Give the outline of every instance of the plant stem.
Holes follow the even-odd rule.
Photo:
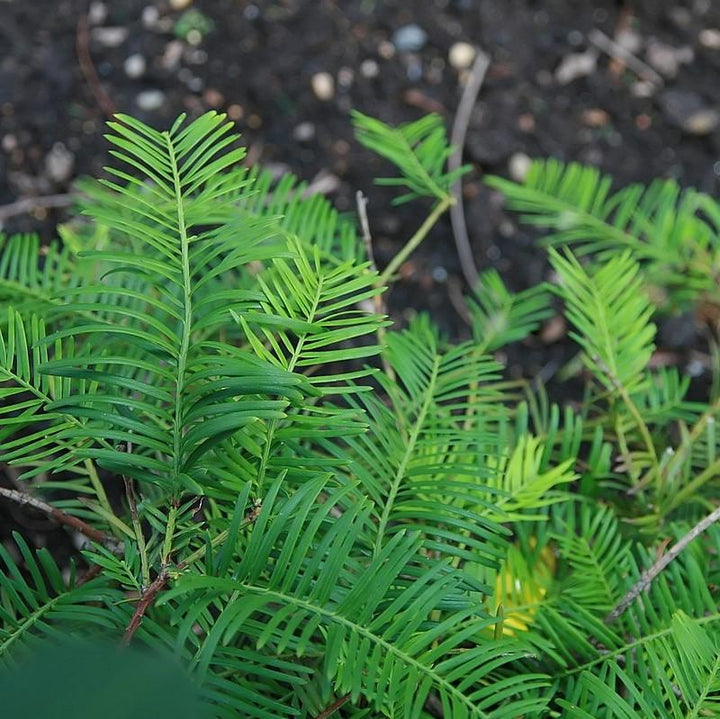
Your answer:
[[[379,279],[379,284],[383,285],[387,284],[400,266],[405,262],[408,257],[422,242],[444,212],[455,203],[454,198],[448,195],[439,201],[423,223],[408,241],[405,245],[391,261],[382,272]]]
[[[178,231],[180,236],[182,275],[183,304],[184,316],[182,322],[182,334],[177,359],[177,376],[175,392],[175,411],[173,427],[173,479],[177,487],[182,468],[182,443],[184,412],[183,399],[185,374],[190,341],[190,332],[192,321],[192,306],[191,277],[189,257],[190,250],[185,218],[181,185],[174,148],[169,133],[165,133],[174,186],[177,215]]]
[[[161,566],[166,567],[169,563],[170,556],[172,552],[172,544],[178,508],[174,502],[170,507],[162,551],[161,558]]]
[[[132,523],[140,557],[141,564],[142,584],[143,592],[150,584],[150,575],[146,544],[137,508],[136,498],[133,485],[132,480],[125,476],[123,476],[125,487],[126,495],[131,514]]]

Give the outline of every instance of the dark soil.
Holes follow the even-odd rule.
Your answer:
[[[353,212],[355,190],[362,189],[370,198],[369,212],[379,265],[388,261],[423,218],[425,210],[416,204],[392,210],[388,192],[371,184],[389,168],[353,141],[349,112],[353,107],[389,122],[409,121],[432,109],[441,113],[450,125],[462,90],[463,74],[448,64],[448,49],[459,40],[480,45],[493,59],[470,124],[465,155],[475,168],[465,184],[468,224],[478,267],[496,266],[513,288],[520,289],[546,278],[547,267],[534,235],[503,210],[501,198],[481,184],[484,173],[508,174],[510,158],[518,153],[586,162],[614,175],[619,185],[666,176],[716,195],[720,178],[720,129],[711,127],[701,136],[688,131],[687,118],[695,109],[720,110],[720,3],[709,0],[638,0],[634,2],[575,0],[285,0],[281,1],[207,0],[164,2],[148,0],[6,0],[0,3],[0,206],[23,197],[66,192],[77,176],[99,174],[108,154],[102,134],[106,113],[115,110],[132,114],[156,126],[166,126],[183,110],[193,117],[211,108],[229,112],[238,122],[253,159],[325,184],[340,209]],[[407,265],[390,296],[390,312],[400,320],[418,309],[429,309],[445,331],[458,338],[469,334],[454,305],[463,286],[449,223],[444,221]],[[562,85],[555,74],[570,55],[586,52],[593,28],[612,38],[630,30],[636,56],[649,61],[652,48],[677,68],[665,68],[664,87],[651,93],[630,70],[600,53],[594,71]],[[568,343],[561,337],[532,338],[510,361],[512,375],[534,376],[544,368],[554,370],[568,358]],[[41,211],[7,220],[5,232],[35,230],[52,237],[64,210]],[[172,8],[179,5],[198,11],[213,25],[186,41],[175,37],[184,11]],[[392,45],[394,32],[408,24],[417,24],[428,36],[417,52],[401,52]],[[665,330],[667,348],[688,359],[697,348],[697,334],[674,332]],[[336,81],[332,98],[320,101],[311,88],[312,76],[320,72],[330,72]],[[89,48],[90,65],[81,70],[84,44]],[[146,70],[137,78],[130,75],[144,59]],[[88,81],[94,67],[100,84]],[[155,100],[156,110],[142,109]]]

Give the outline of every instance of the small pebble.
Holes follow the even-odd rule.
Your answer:
[[[219,109],[224,104],[225,98],[221,92],[214,88],[207,88],[203,94],[203,100],[208,107],[215,109]]]
[[[395,54],[396,47],[392,43],[387,41],[384,41],[379,44],[378,49],[378,54],[384,59],[391,59]]]
[[[174,70],[179,64],[182,58],[184,48],[182,40],[171,40],[166,46],[160,61],[161,66],[165,69],[170,70]]]
[[[632,54],[637,54],[642,48],[643,41],[639,33],[629,28],[618,30],[614,39],[617,44]]]
[[[93,29],[91,35],[93,40],[102,46],[108,48],[113,48],[118,47],[127,39],[129,32],[128,28],[122,27],[99,27]]]
[[[360,72],[363,77],[367,79],[371,79],[376,78],[379,74],[379,67],[378,63],[374,60],[370,59],[366,59],[361,63],[360,68]]]
[[[170,5],[173,10],[184,10],[192,4],[192,0],[170,0]]]
[[[260,11],[258,7],[254,4],[250,4],[245,8],[243,13],[245,18],[251,21],[257,19],[260,15]]]
[[[141,77],[145,74],[146,68],[146,59],[140,54],[137,53],[129,56],[124,63],[124,70],[127,76],[130,78],[136,79]]]
[[[646,55],[647,62],[662,75],[670,80],[677,76],[679,68],[682,64],[690,64],[694,59],[694,51],[688,46],[679,48],[675,48],[659,41],[654,41],[648,44]]]
[[[597,63],[597,52],[594,50],[589,50],[583,53],[573,53],[565,56],[555,71],[555,78],[559,85],[567,85],[575,80],[589,75],[595,71]]]
[[[457,42],[451,46],[448,56],[448,61],[452,67],[459,70],[469,68],[475,59],[476,51],[475,47],[466,42]]]
[[[602,127],[607,124],[609,117],[607,112],[600,108],[587,108],[582,113],[582,121],[585,126],[595,128]]]
[[[197,46],[201,44],[203,39],[202,33],[197,29],[193,28],[188,31],[186,37],[187,42],[192,46]]]
[[[88,11],[88,21],[90,25],[102,25],[107,18],[108,12],[107,7],[103,1],[95,0],[90,3]]]
[[[698,39],[701,46],[707,49],[714,50],[720,50],[720,29],[714,28],[706,28],[699,33]]]
[[[143,9],[141,17],[142,25],[147,29],[153,29],[157,24],[160,17],[159,9],[153,5],[148,5]]]
[[[58,184],[65,183],[71,177],[75,162],[75,156],[66,147],[63,143],[58,142],[54,144],[52,149],[45,158],[45,173],[50,180]]]
[[[165,96],[162,91],[155,89],[149,89],[138,94],[135,100],[137,106],[141,111],[150,112],[157,110],[162,107],[165,101]]]
[[[654,83],[648,80],[638,80],[631,87],[631,92],[635,98],[648,98],[653,96],[658,89],[658,86]]]
[[[714,108],[708,107],[701,96],[690,91],[670,89],[662,93],[658,99],[660,105],[667,118],[686,133],[699,136],[708,135],[720,126],[720,111]]]
[[[16,136],[12,134],[5,134],[2,139],[2,148],[6,153],[10,153],[14,151],[18,146],[18,142]]]
[[[397,50],[401,52],[416,52],[420,50],[425,46],[427,39],[427,33],[418,24],[410,24],[399,27],[394,33],[392,37],[392,43]]]
[[[354,80],[354,73],[352,69],[347,67],[342,67],[338,72],[338,85],[343,88],[349,88],[352,84]]]
[[[293,137],[296,141],[303,142],[308,142],[314,138],[316,131],[315,125],[310,122],[302,122],[293,129]]]
[[[321,72],[314,74],[311,80],[311,85],[313,92],[318,99],[322,101],[328,101],[333,98],[335,89],[334,85],[335,85],[333,76],[327,72]]]
[[[510,158],[508,164],[508,170],[511,178],[515,181],[520,183],[524,181],[532,165],[532,160],[527,154],[520,152],[516,152]]]

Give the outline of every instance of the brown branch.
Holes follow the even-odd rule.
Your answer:
[[[317,715],[316,719],[326,719],[334,713],[346,703],[350,698],[351,694],[347,693],[341,697],[336,700],[322,711],[321,713]]]
[[[638,596],[649,587],[652,582],[692,541],[720,519],[720,506],[699,522],[666,553],[647,570],[642,575],[639,581],[626,593],[618,604],[605,618],[605,623],[609,625],[619,618]]]
[[[451,143],[453,150],[448,160],[448,171],[453,172],[461,168],[463,147],[471,114],[489,66],[489,57],[478,48],[476,58],[463,92],[454,120],[451,135]],[[478,274],[469,240],[462,199],[462,182],[459,177],[452,183],[451,192],[456,201],[450,208],[450,215],[456,247],[463,274],[470,288],[474,290],[478,281]]]
[[[114,552],[118,552],[120,544],[116,539],[89,525],[79,518],[65,512],[22,491],[0,487],[0,495],[17,503],[22,506],[29,506],[46,514],[61,524],[72,528],[88,538],[99,543]]]
[[[94,97],[104,114],[110,119],[115,115],[116,109],[113,102],[103,87],[97,74],[90,51],[89,34],[89,24],[87,14],[83,13],[78,20],[76,34],[76,52],[80,69]]]
[[[75,193],[58,194],[43,196],[28,197],[0,207],[0,223],[14,216],[29,213],[37,209],[45,209],[66,207],[71,205],[80,197]]]
[[[160,591],[164,588],[169,578],[169,574],[167,569],[163,569],[142,595],[138,603],[131,619],[127,626],[121,642],[122,646],[128,646],[132,640],[135,633],[139,627],[146,612],[155,600]]]

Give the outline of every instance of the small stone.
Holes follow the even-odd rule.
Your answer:
[[[378,49],[378,54],[384,59],[391,59],[395,54],[396,47],[392,43],[387,41],[384,41],[379,44]]]
[[[93,40],[102,46],[108,48],[116,48],[123,44],[127,38],[129,34],[128,28],[122,27],[100,27],[93,29],[91,35]]]
[[[193,0],[170,0],[170,5],[173,10],[183,10],[187,8],[191,5]]]
[[[88,21],[90,25],[102,25],[107,18],[108,12],[107,7],[104,2],[98,0],[94,0],[90,4],[88,11]]]
[[[141,77],[145,74],[146,68],[146,61],[143,55],[137,53],[129,56],[124,63],[124,71],[129,78],[136,79]]]
[[[3,151],[7,153],[11,153],[18,148],[18,141],[16,136],[12,134],[5,134],[2,139],[2,147]]]
[[[182,58],[184,47],[181,40],[171,40],[166,46],[160,61],[162,67],[167,70],[174,70],[179,64]]]
[[[314,138],[316,131],[315,125],[310,122],[302,122],[293,129],[293,137],[296,141],[303,142],[308,142]]]
[[[147,29],[154,29],[157,24],[160,17],[159,9],[153,5],[148,5],[142,10],[141,19],[142,25]]]
[[[615,36],[615,42],[630,53],[632,54],[636,54],[641,50],[643,42],[639,33],[629,28],[625,28],[618,31]]]
[[[376,78],[379,74],[379,65],[375,60],[371,59],[366,59],[361,63],[360,68],[360,72],[363,77],[367,79],[371,79]]]
[[[45,158],[45,173],[50,180],[58,184],[63,184],[71,177],[75,162],[75,156],[66,147],[63,143],[58,142],[54,144],[52,149]]]
[[[225,98],[221,92],[214,88],[207,88],[203,94],[203,100],[208,107],[215,109],[219,109],[224,104]]]
[[[587,108],[582,113],[582,123],[588,127],[597,128],[605,126],[609,119],[608,113],[600,108]]]
[[[333,98],[335,89],[334,85],[335,85],[333,76],[327,72],[320,72],[313,75],[311,79],[311,85],[313,92],[318,99],[322,101],[328,101]]]
[[[245,18],[251,21],[257,19],[260,15],[260,10],[255,4],[250,4],[245,8],[243,13]]]
[[[698,40],[701,46],[710,50],[720,50],[720,29],[716,28],[706,28],[699,33]]]
[[[466,42],[457,42],[451,46],[448,55],[448,61],[452,67],[459,70],[469,68],[475,59],[476,51],[475,47]]]
[[[352,69],[347,67],[342,67],[338,72],[338,85],[343,88],[349,88],[352,84],[354,80],[354,73]]]
[[[635,98],[648,98],[653,96],[659,88],[655,83],[648,80],[638,80],[631,87],[631,92]]]
[[[143,91],[137,95],[135,101],[138,108],[143,111],[148,112],[156,111],[162,107],[165,101],[165,95],[162,91],[155,89],[149,89]]]
[[[555,71],[555,80],[561,85],[567,85],[575,80],[589,75],[595,71],[597,63],[597,52],[594,50],[589,50],[583,53],[573,53],[565,56]]]
[[[524,181],[532,165],[532,160],[527,154],[520,152],[516,152],[510,158],[508,164],[508,171],[512,179],[517,182],[520,183]]]
[[[652,41],[648,46],[646,53],[646,58],[649,64],[662,75],[670,80],[677,76],[680,65],[692,63],[694,56],[692,49],[688,46],[679,49],[657,41]]]
[[[186,37],[187,42],[192,46],[197,46],[201,44],[203,39],[202,33],[197,29],[193,28],[188,31]]]
[[[658,99],[659,103],[667,118],[674,124],[688,134],[700,136],[710,134],[720,126],[720,112],[716,109],[708,107],[699,95],[690,91],[670,89],[662,93]]]
[[[639,130],[644,131],[650,128],[652,124],[652,120],[650,116],[645,113],[642,113],[635,117],[635,125]]]
[[[237,104],[233,104],[228,107],[228,116],[231,120],[236,121],[242,120],[244,113],[244,109],[241,105]]]
[[[522,132],[527,133],[534,132],[536,124],[534,115],[530,113],[524,113],[519,116],[517,122],[518,129]]]
[[[392,43],[397,50],[401,52],[416,52],[422,49],[426,43],[427,39],[427,33],[418,24],[410,24],[399,27],[394,33],[392,37]]]

